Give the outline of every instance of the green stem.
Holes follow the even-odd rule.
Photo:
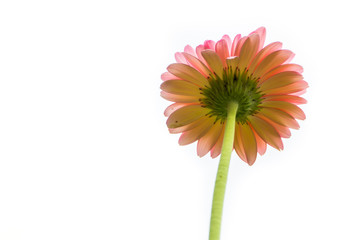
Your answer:
[[[226,186],[228,172],[231,154],[233,149],[234,136],[235,132],[235,125],[236,115],[238,107],[238,103],[234,102],[230,102],[228,106],[228,110],[223,142],[216,180],[214,190],[212,208],[210,225],[210,229],[209,240],[219,240],[220,236],[221,222],[224,198]]]

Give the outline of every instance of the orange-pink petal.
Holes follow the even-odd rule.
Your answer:
[[[185,57],[189,64],[197,70],[205,77],[209,76],[209,75],[211,72],[203,62],[194,56],[190,54],[186,53],[183,53],[184,57]]]
[[[240,57],[240,62],[239,66],[241,70],[248,68],[249,64],[256,54],[258,50],[260,38],[258,34],[256,33],[254,33],[247,38],[242,47],[240,52],[239,59]]]
[[[226,60],[226,64],[228,68],[232,68],[233,72],[236,69],[240,62],[240,61],[239,57],[234,56],[236,57],[231,57],[227,59]]]
[[[199,98],[195,96],[186,96],[173,94],[163,91],[161,91],[160,96],[169,101],[181,103],[197,103],[199,102]]]
[[[204,116],[210,111],[200,105],[194,105],[196,104],[192,105],[191,105],[183,107],[173,112],[169,117],[166,123],[169,129],[170,128],[175,128],[187,125]]]
[[[274,52],[273,52],[264,58],[259,64],[254,71],[254,77],[258,78],[262,76],[269,71],[278,66],[284,63],[289,59],[293,57],[294,55],[291,51],[287,50],[278,50]]]
[[[178,95],[193,96],[198,97],[198,99],[203,97],[203,96],[200,91],[198,86],[194,84],[184,80],[169,80],[164,82],[160,85],[160,87],[161,89],[169,93]]]
[[[260,155],[264,155],[266,151],[267,147],[267,145],[265,141],[261,139],[254,129],[253,129],[250,124],[251,129],[253,130],[254,136],[256,140],[257,146],[257,150]]]
[[[223,71],[223,65],[221,60],[219,56],[214,51],[210,50],[205,50],[201,52],[204,59],[205,59],[208,65],[214,72],[214,73],[220,77],[222,77]]]
[[[297,106],[293,104],[288,102],[278,101],[266,101],[268,102],[263,102],[261,106],[263,107],[274,108],[279,109],[287,113],[293,117],[297,119],[304,120],[306,117],[302,109]]]
[[[238,122],[235,126],[235,132],[234,143],[234,147],[235,151],[240,158],[245,162],[248,163],[246,157],[245,151],[242,140],[241,136],[241,132],[239,128],[239,127],[240,124]]]
[[[266,95],[264,96],[271,95],[277,95],[292,94],[299,95],[295,93],[303,91],[308,87],[308,83],[306,81],[300,80],[302,81],[298,81],[283,87],[272,89],[266,90],[262,92]]]
[[[199,139],[197,146],[197,153],[199,157],[203,157],[205,155],[211,150],[218,140],[222,130],[223,125],[221,123],[220,125],[220,121],[217,121],[204,136]]]
[[[199,124],[199,125],[189,131],[183,132],[179,139],[179,144],[182,145],[186,145],[194,142],[199,139],[207,133],[213,125],[214,121],[214,119],[207,117]]]
[[[240,39],[239,40],[236,45],[235,47],[234,54],[232,55],[236,56],[240,56],[240,53],[243,45],[247,39],[248,37],[246,36],[244,37],[243,37]]]
[[[168,129],[170,133],[175,134],[182,133],[189,130],[193,129],[203,123],[208,117],[207,116],[203,116],[198,119],[186,125],[180,127],[174,128],[170,128]]]
[[[291,132],[290,132],[289,128],[276,123],[263,115],[257,115],[274,127],[279,134],[281,138],[289,138],[291,136]]]
[[[219,137],[217,141],[216,142],[216,143],[211,150],[211,157],[214,158],[215,158],[220,155],[223,141],[224,136],[224,132],[225,128],[226,120],[225,123],[221,124],[222,126],[221,132]]]
[[[259,117],[255,116],[249,116],[248,118],[251,125],[259,136],[266,142],[273,147],[279,150],[283,150],[283,144],[281,138],[279,134],[273,126],[266,121]]]
[[[265,57],[274,52],[281,49],[282,45],[282,43],[278,42],[273,42],[275,43],[271,43],[259,51],[254,58],[251,63],[249,68],[249,72],[252,74],[259,64]]]
[[[245,152],[246,160],[246,161],[250,166],[253,165],[256,159],[257,155],[257,146],[255,137],[253,132],[251,128],[246,124],[238,124],[239,126],[240,134],[244,151]]]
[[[180,63],[175,63],[168,66],[167,70],[174,75],[180,78],[191,82],[201,87],[204,87],[206,84],[207,86],[208,81],[202,74],[192,67],[188,65]]]
[[[264,97],[263,101],[284,101],[289,102],[295,104],[306,104],[307,102],[307,100],[301,97],[292,95],[269,95],[271,96]]]
[[[265,107],[263,108],[262,108],[259,114],[263,115],[274,122],[283,126],[295,129],[299,129],[300,127],[298,123],[292,116],[285,112],[278,109]]]
[[[290,93],[291,95],[298,96],[302,95],[306,93],[306,89],[308,86],[306,83],[306,88],[300,91],[298,91]]]
[[[262,78],[259,79],[260,91],[266,91],[264,90],[274,89],[287,86],[298,81],[299,81],[303,80],[303,76],[300,74],[296,72],[292,72],[290,71],[288,72],[281,72],[269,78],[264,81],[262,81]]]
[[[298,72],[300,75],[303,71],[303,67],[297,64],[284,64],[277,67],[276,67],[262,76],[261,78],[264,81],[270,77],[281,72],[289,71]]]
[[[164,114],[167,117],[172,113],[178,109],[191,104],[187,103],[181,103],[175,102],[177,103],[174,103],[170,105],[165,109]]]

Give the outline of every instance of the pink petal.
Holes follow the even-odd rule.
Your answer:
[[[199,157],[203,157],[204,156],[211,150],[218,140],[222,130],[222,124],[220,124],[220,121],[217,121],[205,135],[199,139],[197,146],[197,153]]]
[[[203,87],[208,84],[208,80],[200,73],[195,69],[188,65],[180,63],[175,63],[168,66],[167,70],[174,75],[180,78],[191,82],[201,87]]]
[[[181,79],[172,74],[168,72],[166,72],[162,74],[161,77],[161,78],[163,81],[172,80]]]
[[[306,117],[303,111],[297,106],[293,104],[288,102],[278,101],[266,101],[268,102],[264,102],[260,105],[263,107],[273,108],[278,109],[287,113],[293,117],[297,119],[304,120]]]
[[[182,54],[183,53],[177,52],[175,54],[175,58],[178,63],[188,64],[187,63],[187,62],[185,58]]]
[[[215,46],[215,50],[218,55],[220,58],[224,66],[226,66],[226,60],[229,56],[229,51],[227,43],[224,39],[222,39],[218,41]]]
[[[204,43],[204,48],[207,49],[215,51],[215,42],[212,40],[206,40]]]
[[[202,55],[206,61],[208,65],[214,72],[217,76],[218,75],[221,79],[223,75],[223,67],[224,69],[222,62],[220,58],[214,51],[210,50],[204,50],[203,52],[202,50]]]
[[[278,42],[275,42],[268,45],[259,51],[251,63],[249,68],[249,72],[252,74],[262,60],[270,54],[282,48],[282,43]]]
[[[279,50],[270,54],[263,59],[257,67],[254,72],[254,77],[260,77],[272,69],[284,63],[289,59],[291,59],[294,55],[291,51],[287,50]]]
[[[256,34],[259,34],[260,40],[259,48],[258,51],[263,48],[266,36],[266,31],[265,27],[261,27],[259,28],[250,34],[258,33]]]
[[[235,50],[238,43],[241,38],[241,34],[237,34],[235,37],[231,46],[231,51],[230,56],[235,56]]]
[[[255,116],[249,116],[248,118],[251,124],[251,125],[259,136],[266,142],[270,145],[279,150],[283,150],[283,144],[281,138],[279,134],[273,126],[266,121],[259,117]]]
[[[160,96],[169,101],[181,103],[199,103],[199,98],[195,96],[189,96],[177,95],[165,92],[166,91],[161,91]]]
[[[201,53],[201,52],[205,50],[204,45],[200,45],[196,47],[196,52],[197,58],[205,64],[207,64]]]
[[[196,57],[196,53],[194,49],[189,45],[186,45],[184,49],[184,52],[193,56]]]
[[[163,82],[160,86],[161,90],[165,91],[169,93],[177,95],[194,96],[198,98],[198,99],[203,97],[198,86],[194,84],[187,81],[181,80],[170,80]]]
[[[232,44],[231,38],[227,35],[225,35],[221,38],[224,40],[225,40],[229,50],[229,55],[230,53],[230,52]]]
[[[169,129],[170,128],[177,128],[189,124],[206,115],[209,111],[208,109],[204,108],[200,105],[194,105],[191,105],[183,107],[173,112],[168,118],[166,123]]]

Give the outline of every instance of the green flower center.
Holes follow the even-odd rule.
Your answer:
[[[231,67],[229,68],[225,68],[221,77],[215,74],[211,74],[208,78],[210,84],[204,88],[200,89],[204,97],[200,99],[201,104],[205,107],[211,110],[208,115],[210,117],[215,116],[217,121],[225,122],[227,115],[227,111],[229,102],[233,101],[238,103],[238,108],[236,116],[236,122],[246,123],[248,116],[253,115],[259,111],[263,94],[259,90],[256,79],[249,75],[247,70],[240,71],[237,67],[234,71]]]

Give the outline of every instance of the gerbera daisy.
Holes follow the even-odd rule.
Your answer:
[[[295,55],[290,51],[282,49],[281,42],[275,42],[263,47],[265,39],[265,28],[261,27],[247,36],[237,35],[232,42],[228,35],[224,35],[222,39],[216,42],[208,40],[194,49],[187,45],[183,52],[176,53],[175,57],[177,62],[168,66],[167,71],[161,77],[164,81],[161,85],[161,97],[174,102],[165,110],[165,114],[168,118],[167,125],[171,133],[182,133],[179,140],[179,145],[185,145],[197,141],[197,152],[200,158],[209,152],[214,159],[221,153],[214,191],[210,227],[210,240],[218,240],[220,236],[221,219],[227,176],[231,154],[234,148],[241,159],[250,165],[254,164],[258,153],[261,155],[265,153],[267,144],[279,150],[283,149],[282,138],[291,137],[289,128],[298,129],[299,125],[296,119],[305,120],[305,114],[297,105],[307,102],[300,96],[308,86],[303,79],[301,66],[289,63]]]
[[[215,158],[220,154],[228,111],[228,102],[234,102],[238,104],[236,116],[234,143],[234,149],[241,159],[250,165],[254,163],[259,152],[260,156],[265,153],[267,144],[279,150],[283,150],[283,144],[281,138],[290,138],[289,128],[298,129],[299,125],[295,119],[305,120],[305,113],[296,105],[306,103],[305,99],[299,97],[308,86],[301,75],[303,69],[300,65],[289,63],[295,55],[290,51],[282,49],[282,43],[275,42],[263,47],[265,39],[265,28],[261,27],[247,36],[236,35],[233,41],[226,34],[216,43],[209,39],[194,49],[188,45],[184,48],[184,52],[176,52],[175,57],[177,62],[168,66],[167,71],[161,77],[164,82],[161,85],[161,96],[167,100],[175,102],[165,110],[165,114],[168,118],[167,123],[170,133],[182,133],[179,140],[179,145],[186,145],[197,141],[197,152],[200,157],[204,156],[210,151],[211,157]]]

